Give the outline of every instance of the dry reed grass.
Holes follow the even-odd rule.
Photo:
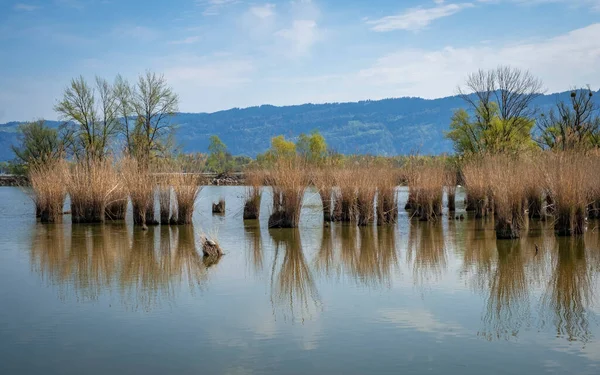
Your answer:
[[[496,155],[494,156],[484,156],[483,165],[485,165],[488,179],[495,205],[495,212],[496,216],[495,225],[496,237],[499,239],[512,239],[521,237],[521,231],[525,225],[524,211],[523,202],[526,201],[526,183],[524,182],[527,171],[522,166],[521,161],[517,158],[506,155]]]
[[[356,182],[356,173],[351,169],[346,168],[342,169],[334,170],[334,179],[338,189],[335,194],[334,205],[334,220],[344,222],[356,222],[358,214],[358,210]]]
[[[439,163],[433,163],[424,165],[416,170],[411,176],[409,180],[409,188],[415,192],[416,214],[421,221],[429,221],[434,220],[442,214],[442,202],[443,188],[446,174],[443,166]]]
[[[376,174],[370,169],[365,168],[354,171],[357,190],[356,200],[356,204],[358,216],[357,222],[358,226],[365,226],[373,224],[375,221],[376,216],[375,205],[375,198],[377,193]]]
[[[63,211],[63,207],[66,195],[66,186],[65,182],[68,177],[68,168],[65,161],[60,160],[47,165],[32,167],[29,172],[29,179],[33,191],[36,208],[36,217],[39,210],[39,215],[41,222],[48,223],[62,222]]]
[[[76,163],[71,169],[67,183],[67,190],[71,199],[72,223],[95,223],[104,222],[106,205],[114,191],[118,189],[120,184],[118,175],[113,165],[111,160],[106,159],[102,160],[87,160]]]
[[[173,214],[171,222],[180,225],[187,224],[191,224],[196,201],[201,189],[202,180],[197,174],[183,173],[176,173],[172,175],[171,184],[173,187],[174,199],[176,203],[176,211],[177,215]]]
[[[323,216],[324,222],[329,222],[334,221],[334,207],[335,203],[334,199],[335,189],[335,184],[334,169],[327,167],[314,171],[312,175],[312,180],[319,193],[322,202],[323,210]]]
[[[548,154],[546,158],[544,167],[546,179],[554,205],[555,224],[554,225],[556,234],[560,236],[582,235],[585,230],[585,218],[588,199],[591,190],[589,176],[590,158],[586,157],[579,153],[567,152],[557,153]]]
[[[246,182],[247,184],[243,215],[243,220],[254,220],[259,218],[262,193],[261,189],[265,180],[265,172],[258,170],[250,170],[246,172]]]
[[[471,209],[475,211],[475,217],[478,218],[486,217],[491,210],[493,206],[490,201],[490,191],[489,176],[487,171],[487,167],[484,162],[485,160],[483,157],[479,159],[473,159],[466,162],[462,169],[467,193],[467,206]]]
[[[281,160],[276,163],[274,167],[270,172],[269,180],[273,190],[273,211],[269,219],[268,227],[287,228],[294,228],[298,227],[303,199],[305,190],[309,181],[308,175],[304,167],[293,160]]]
[[[148,225],[155,224],[154,219],[154,182],[148,170],[144,164],[133,158],[126,157],[121,162],[121,178],[129,194],[132,204],[134,224],[143,226]]]
[[[376,170],[377,195],[377,204],[376,208],[377,212],[377,224],[379,225],[392,224],[397,222],[398,214],[398,202],[396,190],[397,183],[399,179],[397,172],[384,169]]]

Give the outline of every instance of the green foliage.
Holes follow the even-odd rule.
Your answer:
[[[227,147],[221,140],[217,135],[213,135],[210,137],[210,141],[208,149],[209,150],[209,154],[206,165],[209,170],[219,174],[223,173],[230,172],[233,166],[232,159],[231,155],[227,151]]]
[[[522,118],[516,119],[501,119],[498,112],[498,106],[492,101],[487,107],[479,106],[473,119],[464,109],[457,110],[453,115],[450,126],[450,131],[445,134],[447,138],[453,141],[455,150],[460,155],[468,155],[481,153],[518,152],[535,149],[536,145],[531,136],[531,132],[535,123],[533,119]]]
[[[326,159],[327,155],[327,145],[325,139],[318,131],[314,131],[309,135],[303,134],[305,133],[300,134],[296,143],[296,149],[298,154],[305,160],[310,163],[316,164],[320,164]]]
[[[295,158],[296,154],[296,145],[291,141],[285,140],[285,138],[282,134],[271,138],[271,146],[269,150],[262,154],[257,155],[256,159],[258,164],[265,165],[271,164],[275,161],[281,159],[291,159]]]
[[[59,134],[58,130],[46,126],[44,119],[32,122],[23,124],[18,126],[18,135],[19,144],[11,147],[16,157],[16,164],[22,164],[24,169],[28,169],[31,166],[45,165],[64,156],[64,144]]]

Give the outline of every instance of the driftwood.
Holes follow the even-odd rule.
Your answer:
[[[212,212],[215,213],[220,214],[224,214],[225,212],[225,202],[222,198],[218,203],[213,203],[212,206]]]
[[[211,258],[215,257],[219,257],[224,254],[223,253],[221,248],[218,243],[205,237],[203,237],[202,242],[202,246],[203,254],[205,257],[209,257]]]

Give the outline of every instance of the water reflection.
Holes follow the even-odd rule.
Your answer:
[[[442,224],[439,222],[416,222],[410,224],[410,227],[406,257],[407,264],[412,265],[413,271],[413,277],[416,284],[421,285],[438,280],[441,275],[447,267],[447,263],[446,244]]]
[[[122,304],[130,308],[148,310],[164,302],[171,303],[176,292],[184,285],[193,293],[204,286],[208,278],[207,267],[213,264],[207,264],[198,248],[193,226],[167,227],[149,227],[147,231],[136,230],[123,224],[105,224],[107,225],[48,226],[40,225],[36,226],[31,247],[31,263],[35,269],[46,282],[58,285],[61,298],[75,298],[79,301],[95,301],[103,293],[118,289],[120,293]]]
[[[489,292],[486,303],[486,308],[483,318],[485,329],[481,334],[488,339],[509,338],[518,334],[522,325],[530,322],[529,290],[524,265],[524,256],[521,246],[521,240],[499,240],[496,245],[497,249],[497,261],[495,267],[491,272],[489,283]]]
[[[588,265],[585,244],[583,238],[557,238],[557,250],[553,255],[553,271],[542,298],[544,311],[551,314],[550,319],[556,329],[557,336],[565,337],[569,340],[580,340],[586,342],[591,338],[587,309],[592,302],[593,297],[592,288],[593,283],[591,269]]]
[[[262,273],[264,265],[262,243],[260,229],[258,221],[252,220],[244,222],[244,230],[246,241],[246,249],[245,253],[247,258],[247,264],[251,266],[252,271],[257,275]]]
[[[283,314],[284,319],[290,319],[294,321],[298,318],[302,321],[313,316],[320,305],[320,299],[312,273],[307,264],[304,254],[299,229],[269,229],[269,233],[275,244],[275,251],[272,264],[270,284],[271,288],[271,301],[275,314],[279,309]]]

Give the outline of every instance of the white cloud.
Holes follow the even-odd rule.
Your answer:
[[[190,36],[180,40],[174,40],[168,43],[171,44],[176,44],[174,45],[183,44],[193,44],[199,41],[202,38],[199,36]]]
[[[319,40],[319,30],[316,21],[312,20],[294,20],[291,28],[283,29],[276,32],[275,35],[280,38],[284,42],[285,53],[292,57],[299,57],[307,55],[310,51],[311,47]]]
[[[499,46],[485,45],[463,48],[456,48],[449,46],[439,50],[407,49],[397,51],[381,57],[370,67],[359,71],[357,79],[365,84],[381,88],[378,97],[405,95],[421,96],[428,98],[445,96],[454,94],[456,86],[470,73],[480,68],[492,68],[500,64],[512,65],[524,69],[528,69],[541,78],[550,91],[558,91],[567,89],[573,85],[580,86],[588,83],[597,88],[600,84],[599,66],[600,60],[600,23],[598,23],[552,38],[536,42],[516,43]]]
[[[418,7],[409,9],[402,13],[396,15],[383,17],[377,20],[367,21],[368,24],[372,25],[371,30],[378,32],[385,32],[397,30],[404,30],[415,31],[420,30],[426,27],[432,22],[437,19],[450,16],[455,14],[466,8],[473,7],[473,3],[448,4],[438,3],[437,6],[429,8]]]
[[[14,11],[15,10],[20,11],[28,11],[26,12],[34,11],[40,8],[39,6],[28,4],[22,3],[18,3],[13,6]]]
[[[453,322],[442,322],[435,318],[433,314],[428,310],[420,309],[409,310],[403,309],[393,309],[384,309],[379,312],[383,321],[391,323],[401,328],[407,328],[416,330],[420,332],[431,333],[440,336],[450,335],[455,336],[464,333],[465,329],[460,324]]]
[[[249,10],[250,14],[260,19],[265,19],[271,17],[275,15],[274,8],[275,10],[275,4],[272,4],[268,3],[260,6],[252,6]]]

